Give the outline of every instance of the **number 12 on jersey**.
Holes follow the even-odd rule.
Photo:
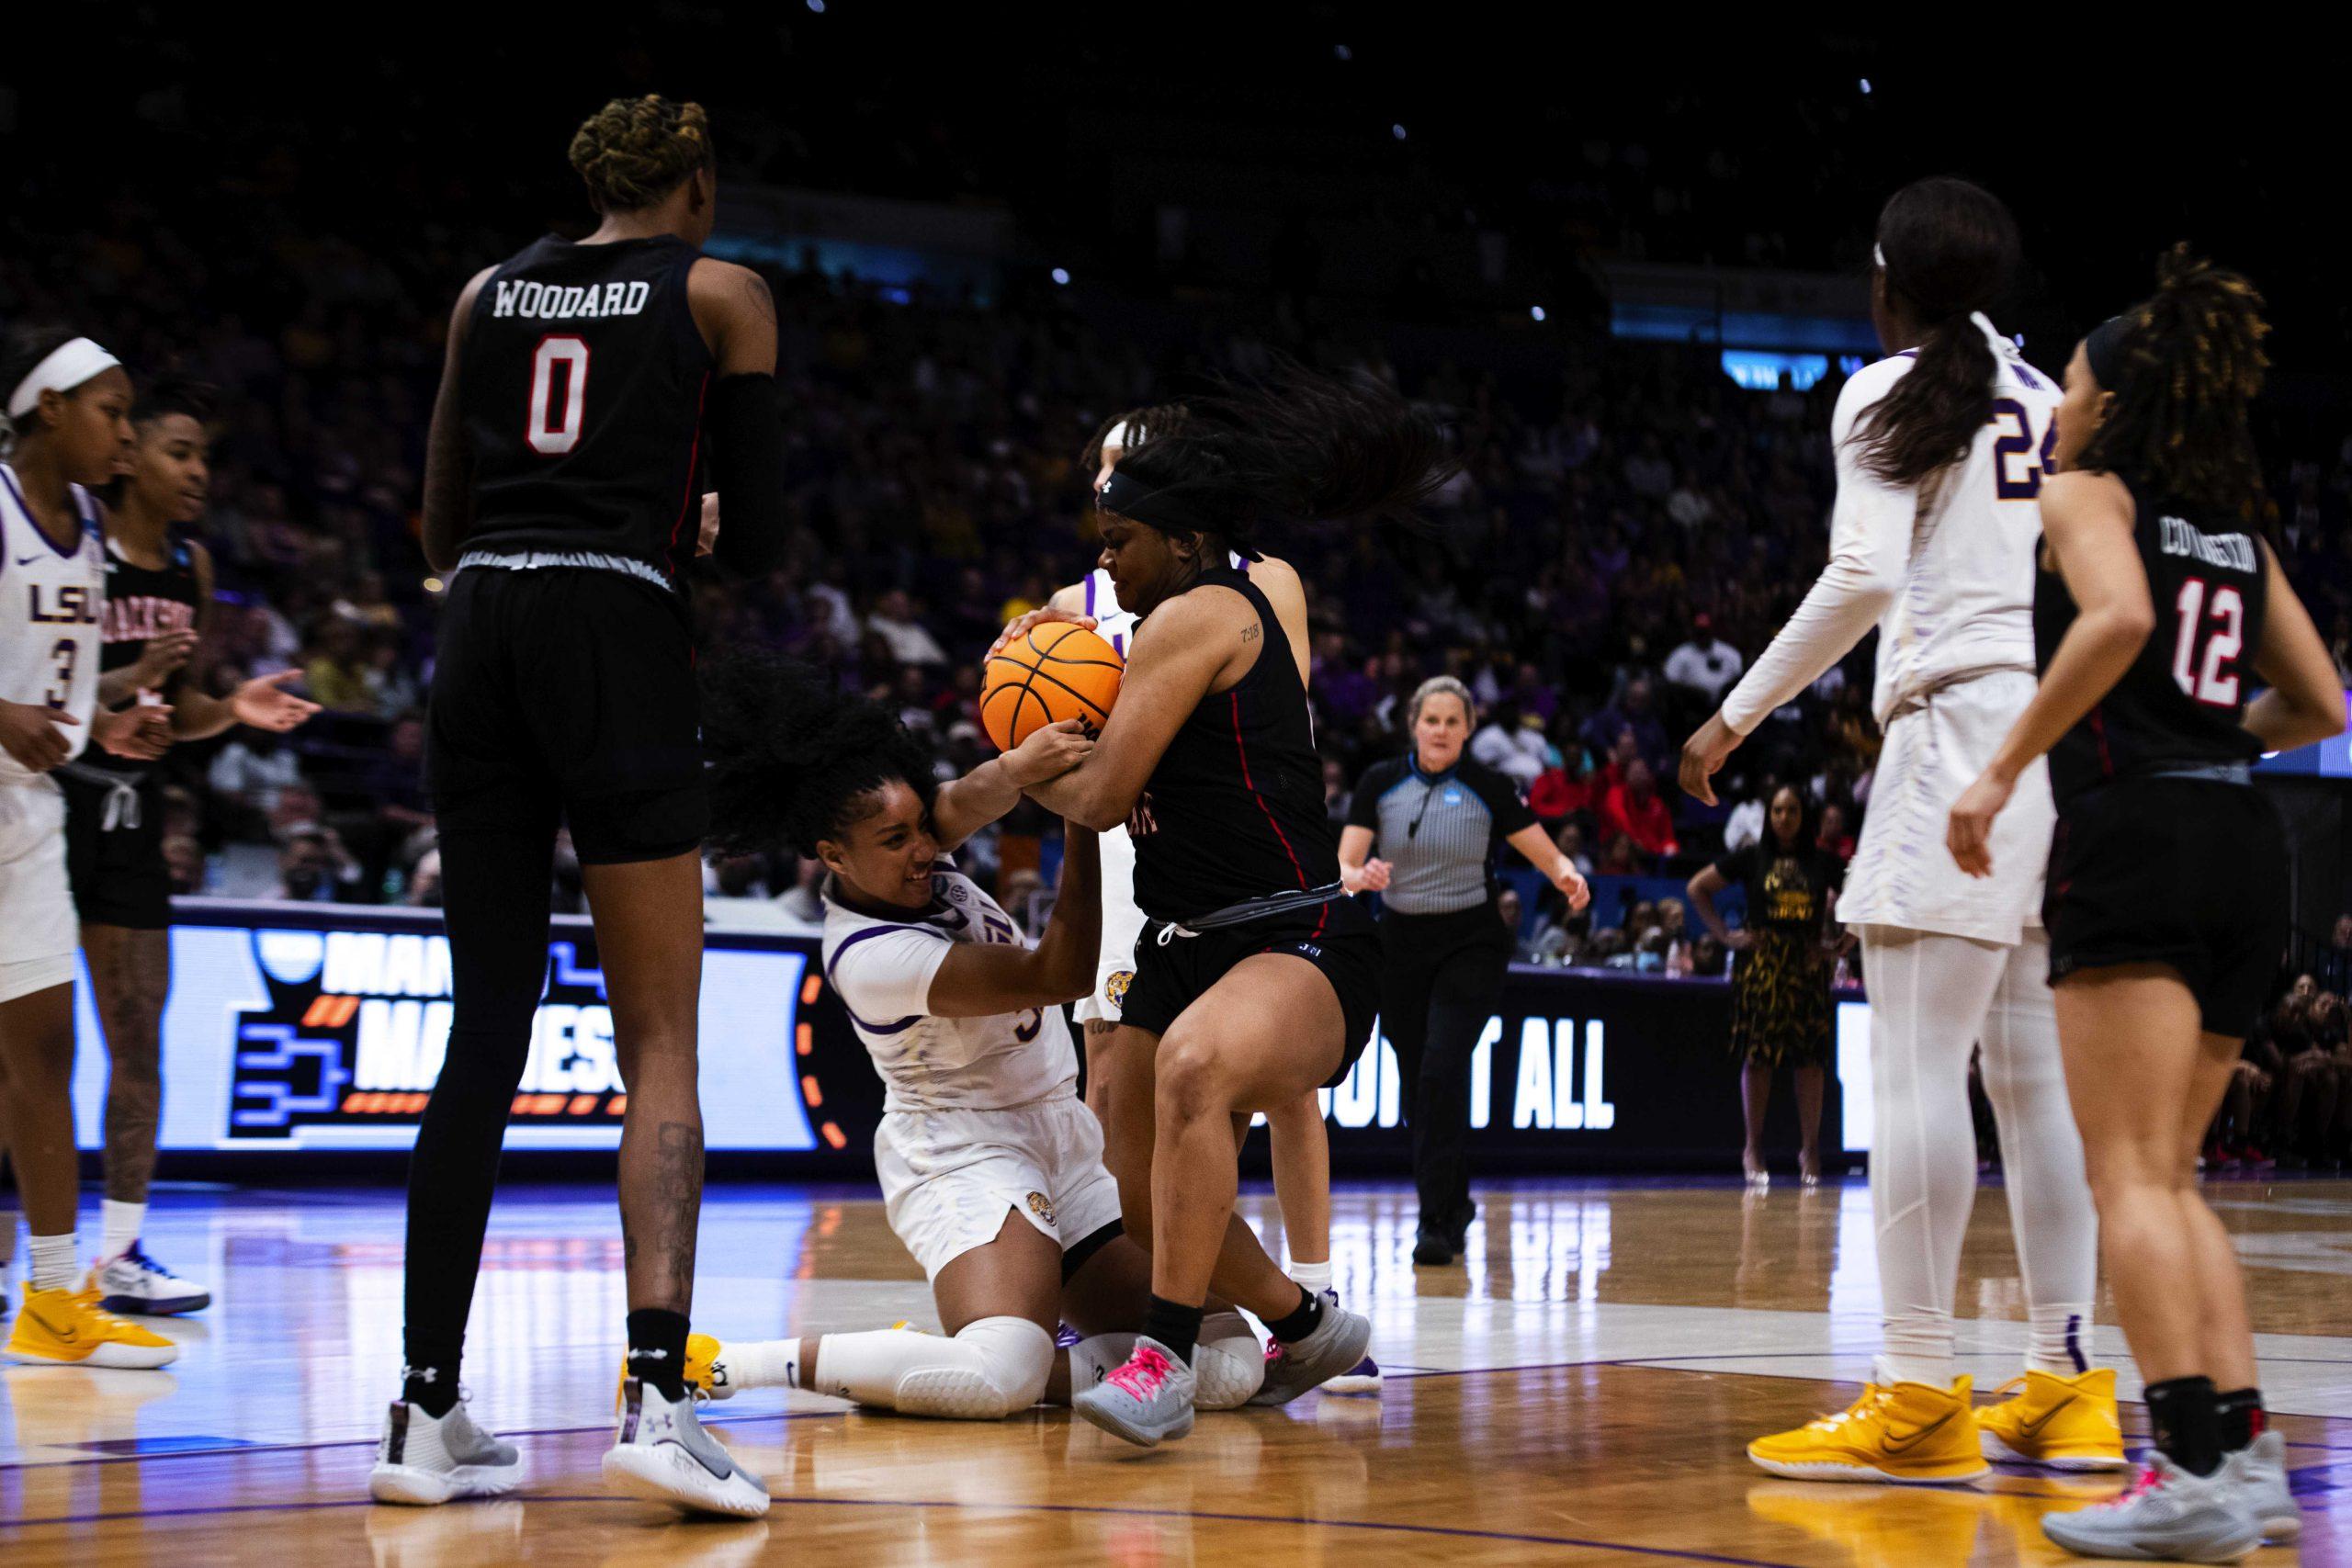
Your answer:
[[[542,339],[535,351],[526,430],[527,443],[536,453],[552,456],[570,452],[578,444],[584,423],[584,399],[591,351],[583,339],[575,335],[551,335]],[[558,367],[562,367],[562,393],[559,402],[555,390]]]
[[[2243,649],[2244,601],[2238,588],[2226,584],[2212,588],[2204,579],[2190,577],[2182,582],[2176,604],[2178,626],[2172,674],[2181,692],[2202,705],[2234,708],[2239,698],[2240,682],[2234,664]],[[2203,643],[2201,664],[2197,651]]]

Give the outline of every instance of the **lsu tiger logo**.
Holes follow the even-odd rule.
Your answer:
[[[1053,1202],[1044,1193],[1033,1190],[1027,1194],[1026,1202],[1030,1211],[1049,1224],[1057,1224]]]
[[[1106,979],[1103,989],[1104,1000],[1112,1006],[1123,1006],[1125,998],[1134,977],[1133,970],[1123,970],[1112,973]]]

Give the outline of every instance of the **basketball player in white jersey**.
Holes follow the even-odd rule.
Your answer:
[[[1304,1288],[1338,1303],[1329,1259],[1330,1190],[1328,1132],[1317,1098],[1312,1095],[1268,1117],[1272,1168],[1292,1278]],[[1102,910],[1101,952],[1092,991],[1077,1002],[1075,1015],[1086,1032],[1090,1048],[1119,1028],[1125,992],[1134,974],[1136,946],[1146,920],[1134,897],[1135,848],[1123,824],[1101,833]],[[1092,618],[1095,629],[1125,658],[1139,617],[1122,607],[1108,570],[1097,566],[1086,578],[1056,592],[1051,608]],[[1183,417],[1181,403],[1132,410],[1111,423],[1096,440],[1097,484],[1114,469],[1121,453],[1150,429],[1169,429]],[[1247,570],[1278,610],[1304,630],[1307,622],[1303,583],[1295,569],[1272,557],[1248,563],[1236,556],[1233,566]],[[1356,1370],[1324,1383],[1327,1393],[1363,1394],[1380,1392],[1383,1374],[1369,1355]],[[1088,1100],[1100,1117],[1106,1109],[1101,1093],[1106,1075],[1090,1071]],[[1302,636],[1293,642],[1304,660],[1311,640]],[[1303,683],[1310,671],[1302,663]]]
[[[73,996],[78,926],[66,873],[63,797],[49,773],[80,754],[89,739],[125,755],[153,758],[168,744],[169,710],[153,705],[105,715],[97,711],[105,560],[100,510],[90,491],[129,467],[131,383],[115,357],[91,340],[53,329],[17,334],[0,361],[0,388],[14,444],[0,471],[0,1100],[29,1229],[30,1279],[6,1349],[17,1359],[129,1369],[160,1368],[177,1357],[174,1343],[100,1310],[96,1284],[81,1277],[74,1234],[79,1173],[70,1089],[74,1054]]]
[[[1857,373],[1841,391],[1831,427],[1838,484],[1830,564],[1778,637],[1683,750],[1683,787],[1712,804],[1711,774],[1769,713],[1792,700],[1876,625],[1880,633],[1873,709],[1886,734],[1866,822],[1838,913],[1862,938],[1871,1002],[1874,1100],[1871,1182],[1883,1315],[1883,1349],[1863,1396],[1844,1414],[1749,1445],[1750,1459],[1770,1472],[1803,1479],[1948,1483],[1984,1474],[1986,1458],[2020,1459],[2078,1470],[2123,1467],[2111,1372],[2085,1359],[2097,1269],[2096,1218],[2061,1066],[2039,901],[2054,816],[2045,769],[2037,761],[1999,824],[1997,878],[1966,877],[1943,843],[1948,810],[1983,769],[2036,690],[2030,614],[2041,482],[2060,389],[2027,365],[1985,316],[2019,260],[2016,224],[1997,198],[1967,182],[1938,177],[1898,191],[1880,217],[1872,312],[1890,357]],[[2031,1326],[2021,1393],[1979,1416],[1955,1365],[1953,1312],[1962,1245],[1977,1183],[1967,1083],[1971,1050],[1981,1043]]]
[[[1062,889],[1035,947],[996,902],[944,857],[965,837],[1012,808],[1023,784],[1059,775],[1092,748],[1074,721],[1045,728],[963,779],[934,786],[927,755],[883,706],[842,694],[806,668],[752,655],[714,661],[704,673],[704,736],[711,761],[712,844],[733,852],[794,845],[825,864],[823,967],[888,1089],[875,1155],[890,1224],[930,1278],[944,1337],[895,1329],[763,1342],[688,1341],[687,1380],[718,1398],[758,1386],[804,1389],[907,1414],[998,1419],[1098,1382],[1129,1357],[1148,1296],[1149,1259],[1123,1231],[1118,1187],[1103,1165],[1102,1126],[1075,1093],[1077,1061],[1061,1008],[1086,988],[1098,947],[1101,907],[1095,834],[1069,829]],[[1264,1370],[1261,1346],[1246,1322],[1228,1309],[1213,1315],[1195,1359],[1207,1408],[1233,1408],[1259,1391]],[[1057,1322],[1092,1337],[1057,1355]]]

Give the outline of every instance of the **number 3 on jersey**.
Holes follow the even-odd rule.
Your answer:
[[[2179,623],[2172,674],[2183,694],[2204,705],[2233,709],[2237,703],[2241,683],[2233,666],[2244,646],[2244,600],[2237,587],[2225,584],[2211,589],[2210,607],[2207,603],[2209,583],[2193,576],[2183,581],[2176,604]],[[2201,665],[2197,658],[2199,640],[2205,645]]]
[[[551,335],[541,340],[534,355],[526,437],[532,450],[549,457],[569,452],[579,443],[584,423],[584,395],[591,352],[583,339],[573,335]],[[555,391],[560,366],[562,391],[560,401]]]
[[[1993,402],[1993,423],[2003,431],[1994,445],[1996,492],[2001,501],[2036,499],[2052,459],[2056,429],[2054,416],[2037,445],[2027,409],[2014,399],[2003,398]],[[2013,468],[2013,459],[2025,457],[2021,470]],[[2005,428],[2013,422],[2014,431]]]

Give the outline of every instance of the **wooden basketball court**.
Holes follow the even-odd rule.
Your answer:
[[[371,1506],[364,1483],[400,1362],[401,1207],[391,1190],[165,1194],[149,1227],[155,1254],[215,1285],[215,1307],[167,1328],[185,1354],[165,1375],[16,1365],[0,1373],[0,1562],[9,1566],[235,1563],[290,1568],[520,1562],[709,1568],[745,1563],[1183,1565],[1248,1560],[1360,1568],[1384,1563],[2010,1564],[2068,1561],[2039,1535],[2040,1514],[2111,1493],[2118,1484],[2008,1466],[1975,1488],[1877,1488],[1777,1482],[1745,1461],[1744,1440],[1850,1401],[1867,1369],[1878,1312],[1868,1193],[1860,1182],[1752,1196],[1720,1181],[1595,1181],[1492,1189],[1463,1266],[1415,1271],[1408,1190],[1344,1187],[1335,1199],[1334,1251],[1342,1294],[1371,1313],[1388,1386],[1379,1398],[1310,1397],[1286,1409],[1204,1416],[1191,1438],[1154,1453],[1132,1449],[1055,1410],[985,1426],[876,1416],[809,1396],[748,1393],[706,1415],[776,1496],[765,1522],[692,1522],[600,1490],[623,1307],[620,1245],[609,1194],[587,1187],[510,1190],[495,1215],[467,1363],[478,1416],[524,1448],[529,1480],[512,1498],[423,1510]],[[2311,1564],[2352,1562],[2352,1181],[2221,1182],[2210,1190],[2246,1262],[2267,1393],[2288,1440]],[[717,1188],[706,1211],[696,1326],[752,1337],[932,1321],[927,1291],[869,1195],[786,1188]],[[1985,1392],[2018,1369],[2023,1310],[2001,1193],[1987,1189],[1977,1208],[1961,1281],[1963,1363]],[[1269,1196],[1244,1197],[1261,1230],[1279,1226]],[[2127,1365],[2111,1326],[2098,1350]]]

